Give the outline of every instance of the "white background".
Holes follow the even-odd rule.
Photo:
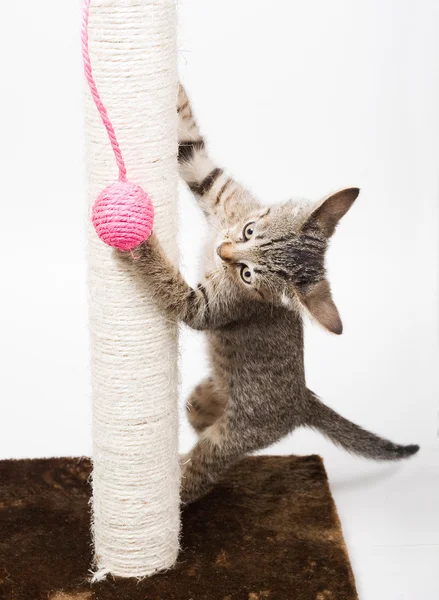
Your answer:
[[[439,5],[436,0],[400,1],[393,0],[221,1],[186,0],[180,4],[179,67],[213,156],[265,201],[274,202],[294,196],[316,199],[342,186],[359,185],[363,192],[337,231],[329,256],[329,275],[346,330],[341,338],[328,335],[314,325],[307,326],[306,347],[308,383],[330,406],[364,426],[401,443],[421,443],[420,455],[401,465],[379,465],[352,458],[311,432],[298,432],[269,451],[278,453],[323,454],[343,524],[362,600],[414,600],[439,596],[439,585],[432,572],[439,559],[438,345],[439,51]],[[0,228],[3,250],[0,283],[1,322],[0,457],[90,454],[91,447],[86,286],[82,95],[83,84],[79,50],[79,5],[78,0],[35,2],[4,3],[0,25],[1,76],[0,81],[0,158],[2,209]],[[204,235],[203,223],[188,192],[181,190],[181,241],[183,269],[191,282],[196,282],[197,262]],[[207,369],[201,336],[185,331],[182,338],[182,401]],[[194,440],[184,420],[181,429],[181,449],[188,449]]]

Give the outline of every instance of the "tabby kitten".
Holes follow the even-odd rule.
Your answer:
[[[307,312],[327,330],[336,334],[342,333],[342,324],[325,275],[324,259],[328,243],[339,221],[352,205],[359,192],[357,188],[344,189],[315,206],[293,201],[265,207],[250,193],[211,161],[195,120],[185,90],[180,86],[178,98],[179,128],[179,162],[181,175],[196,197],[211,226],[209,240],[205,253],[204,276],[196,288],[191,288],[174,265],[166,257],[155,234],[139,248],[140,257],[135,263],[167,317],[180,320],[193,328],[207,331],[211,369],[211,374],[195,388],[187,403],[188,417],[199,437],[197,444],[182,462],[182,501],[188,503],[207,493],[228,467],[248,453],[264,448],[301,426],[313,427],[350,452],[376,460],[395,460],[408,457],[417,452],[418,445],[398,445],[365,430],[344,418],[323,404],[315,394],[307,388],[305,380],[302,311]]]

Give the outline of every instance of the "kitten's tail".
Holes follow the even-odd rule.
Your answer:
[[[419,445],[400,445],[380,437],[364,429],[343,417],[322,403],[314,393],[310,391],[309,398],[307,420],[307,425],[325,435],[334,443],[344,448],[349,452],[368,458],[376,460],[397,460],[407,458],[419,451]]]

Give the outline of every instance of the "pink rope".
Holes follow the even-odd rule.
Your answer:
[[[81,32],[82,52],[85,76],[89,86],[93,99],[107,131],[108,135],[115,157],[119,172],[119,181],[126,182],[126,168],[113,126],[110,120],[106,109],[101,99],[95,82],[93,76],[89,52],[89,48],[88,29],[90,4],[91,0],[84,0],[83,11],[83,16]]]

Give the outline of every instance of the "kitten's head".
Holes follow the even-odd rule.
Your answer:
[[[262,209],[249,210],[247,216],[228,230],[223,240],[216,250],[230,282],[241,287],[241,292],[261,301],[295,310],[303,307],[327,330],[337,334],[342,333],[342,323],[337,309],[332,299],[325,271],[325,255],[328,243],[339,221],[349,209],[359,194],[359,188],[349,188],[332,195],[314,208],[302,202],[289,202]]]

